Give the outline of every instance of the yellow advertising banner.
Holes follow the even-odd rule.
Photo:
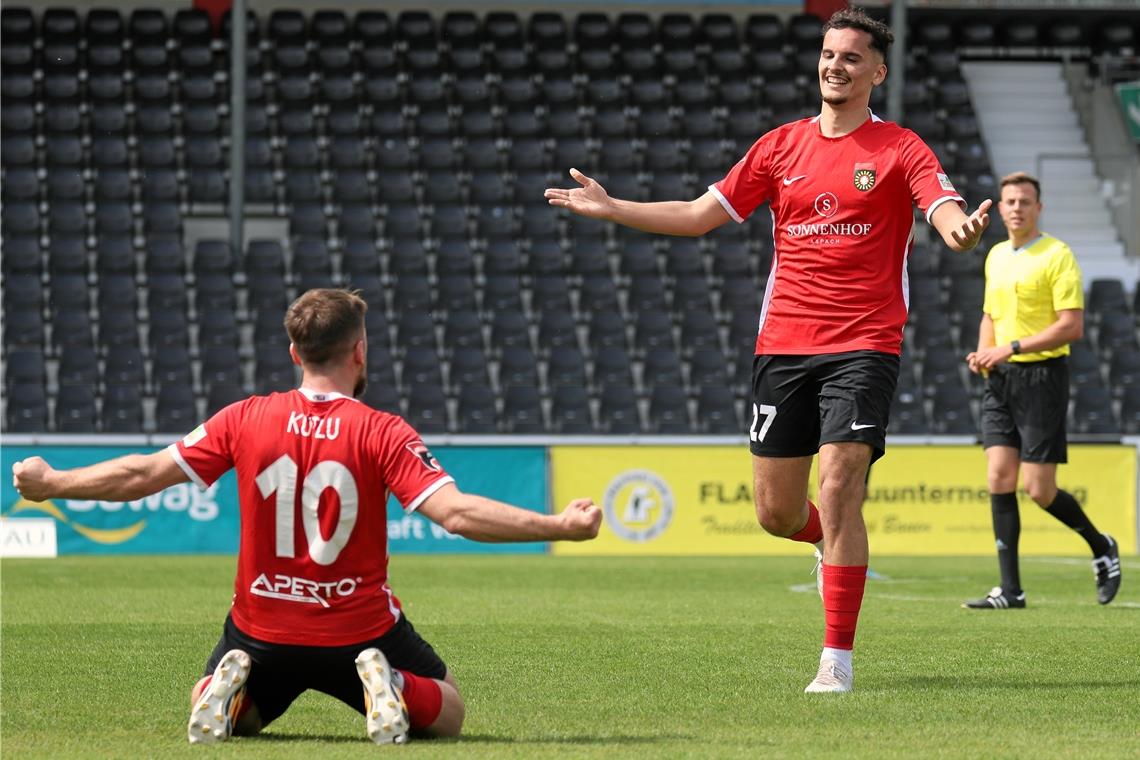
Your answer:
[[[745,446],[641,446],[554,447],[550,450],[553,501],[558,506],[577,496],[590,495],[604,508],[603,528],[595,542],[554,542],[552,552],[559,555],[764,555],[803,554],[804,548],[765,533],[754,516],[750,454]],[[895,446],[872,468],[864,511],[873,555],[992,555],[994,551],[984,452],[977,446]],[[1059,468],[1058,484],[1073,494],[1100,530],[1116,537],[1122,553],[1137,553],[1137,449],[1130,446],[1069,446],[1070,463]],[[1020,496],[1022,522],[1021,555],[1084,556],[1088,549],[1080,537],[1039,508],[1022,492]],[[808,497],[815,499],[818,475],[813,465]]]

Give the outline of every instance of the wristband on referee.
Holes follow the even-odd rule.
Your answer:
[[[1021,345],[1019,340],[1013,340],[1010,345],[1013,354],[1017,355],[1021,353]]]

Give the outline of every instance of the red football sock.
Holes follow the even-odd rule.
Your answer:
[[[825,630],[824,647],[849,650],[853,649],[854,638],[866,580],[867,566],[837,566],[823,563],[821,571],[823,576],[823,605],[825,613]]]
[[[402,692],[408,712],[412,729],[421,729],[430,726],[438,717],[442,709],[442,692],[438,683],[433,679],[416,675],[406,671],[398,671],[403,675],[404,683]]]
[[[815,544],[819,542],[823,539],[823,535],[819,512],[816,506],[809,499],[806,503],[809,511],[808,519],[806,525],[798,532],[788,537],[790,540]]]

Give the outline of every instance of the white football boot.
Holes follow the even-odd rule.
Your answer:
[[[816,547],[815,552],[816,563],[812,572],[816,577],[817,591],[822,601],[823,598],[823,585],[824,585],[822,569],[823,559],[823,553]]]
[[[410,722],[406,706],[400,691],[393,682],[393,671],[380,649],[370,648],[361,652],[355,660],[358,673],[364,688],[365,698],[366,729],[369,737],[375,744],[403,743],[407,741]]]
[[[837,693],[853,691],[853,673],[837,661],[825,658],[821,660],[815,679],[805,688],[805,693],[826,693],[833,692]]]
[[[249,654],[235,648],[224,655],[215,669],[208,684],[199,697],[192,709],[188,725],[188,739],[191,744],[214,744],[230,739],[234,721],[245,697],[244,687],[250,673],[251,663]]]

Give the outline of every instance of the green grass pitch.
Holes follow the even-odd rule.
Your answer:
[[[823,620],[806,554],[803,558],[592,559],[540,557],[396,556],[391,576],[410,618],[450,665],[467,699],[468,715],[462,740],[377,748],[367,741],[360,716],[324,695],[309,692],[259,738],[237,739],[216,748],[190,747],[185,738],[189,689],[216,640],[230,598],[233,557],[156,557],[7,560],[2,564],[2,664],[0,744],[5,758],[342,758],[393,752],[405,757],[746,758],[1034,758],[1140,757],[1140,559],[1126,557],[1121,595],[1110,607],[1098,607],[1087,561],[1027,559],[1022,567],[1030,607],[1025,611],[979,612],[959,609],[960,600],[988,591],[997,572],[995,559],[881,558],[871,565],[884,578],[869,581],[856,647],[856,692],[849,695],[804,695],[801,690],[815,674]]]

